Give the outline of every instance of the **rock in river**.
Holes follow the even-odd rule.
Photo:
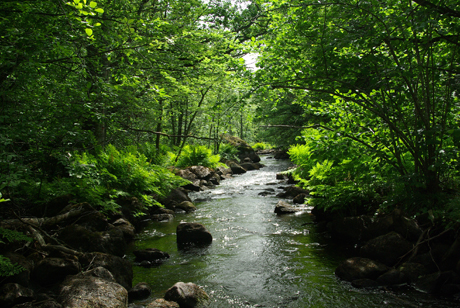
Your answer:
[[[191,246],[202,247],[206,246],[211,244],[213,239],[211,234],[202,224],[196,223],[182,223],[177,226],[176,234],[177,232],[177,244],[180,249],[186,248]]]
[[[208,294],[197,285],[193,283],[189,283],[178,282],[174,286],[167,290],[165,296],[165,300],[170,301],[177,302],[181,308],[195,308],[193,307],[201,308],[208,307],[209,299]]]
[[[297,208],[283,201],[279,201],[276,206],[274,211],[277,215],[290,214],[302,211],[302,209]]]
[[[375,261],[365,258],[356,257],[345,260],[336,268],[335,274],[341,279],[348,281],[353,281],[359,279],[375,279],[389,270],[390,268],[385,265]]]

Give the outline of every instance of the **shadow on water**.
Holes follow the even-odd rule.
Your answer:
[[[438,300],[410,289],[394,291],[388,289],[360,290],[353,288],[350,284],[339,281],[334,274],[335,269],[340,261],[347,257],[349,252],[331,241],[326,234],[319,232],[313,223],[310,214],[305,212],[296,215],[278,216],[273,212],[278,199],[274,196],[282,190],[284,183],[275,181],[276,172],[286,170],[289,162],[264,159],[265,168],[228,179],[215,189],[191,194],[193,200],[206,200],[197,204],[198,211],[191,214],[178,214],[174,220],[169,222],[153,223],[138,236],[135,248],[156,248],[169,253],[171,258],[158,267],[148,268],[134,266],[134,283],[144,281],[152,286],[154,298],[163,297],[166,290],[178,281],[193,282],[203,287],[212,299],[211,307],[381,307],[457,307],[451,303]],[[185,252],[178,251],[176,244],[176,226],[181,222],[200,222],[213,234],[213,244],[205,249],[190,250]],[[266,197],[259,195],[260,191],[271,191]]]

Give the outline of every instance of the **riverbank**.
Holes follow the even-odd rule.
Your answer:
[[[201,166],[195,166],[177,172],[182,176],[192,182],[185,187],[174,189],[168,197],[159,201],[165,207],[153,207],[142,215],[135,215],[143,206],[135,197],[121,198],[117,201],[120,206],[120,211],[103,214],[88,203],[72,204],[71,196],[61,197],[48,204],[48,212],[56,215],[42,218],[13,217],[1,221],[0,226],[6,230],[14,230],[30,236],[34,240],[25,244],[17,242],[10,244],[2,243],[0,247],[3,255],[13,263],[22,267],[19,273],[2,279],[0,287],[0,306],[7,308],[16,307],[126,307],[131,300],[138,297],[138,286],[132,287],[133,275],[133,262],[126,259],[128,248],[139,231],[153,221],[170,221],[178,211],[190,212],[196,209],[187,195],[187,191],[207,189],[219,184],[222,179],[230,177],[232,173],[231,169],[220,168],[215,171]]]
[[[332,226],[337,227],[338,234],[353,232],[354,228],[342,228],[336,219],[314,211],[316,218],[329,217],[321,222],[317,220],[307,211],[284,215],[274,213],[275,205],[283,199],[296,208],[292,201],[296,195],[285,177],[276,175],[291,164],[287,161],[278,161],[264,157],[262,163],[268,165],[261,169],[228,178],[213,189],[208,189],[203,186],[202,190],[185,194],[196,208],[185,207],[190,201],[180,201],[181,189],[177,196],[168,198],[172,202],[169,209],[156,209],[141,217],[108,217],[105,222],[91,214],[95,210],[83,204],[81,217],[74,216],[60,222],[62,228],[84,225],[84,229],[93,228],[90,238],[72,240],[73,245],[78,242],[82,245],[90,241],[96,243],[97,235],[108,240],[109,236],[122,233],[127,244],[136,234],[136,246],[119,244],[101,245],[106,249],[126,249],[121,256],[100,252],[84,252],[64,246],[45,244],[53,247],[39,251],[38,246],[26,248],[36,256],[54,261],[43,261],[41,273],[34,268],[22,274],[23,279],[31,279],[25,288],[17,290],[19,300],[26,302],[17,307],[63,307],[64,290],[84,290],[83,285],[99,284],[112,293],[120,295],[121,301],[113,295],[110,302],[94,289],[71,295],[72,299],[84,296],[89,300],[100,297],[111,307],[127,307],[129,296],[146,282],[148,287],[140,298],[147,296],[146,300],[139,299],[131,307],[150,306],[157,299],[164,297],[167,289],[179,281],[197,283],[210,297],[210,307],[253,307],[257,306],[304,307],[314,303],[318,307],[351,307],[379,307],[385,302],[397,307],[431,306],[435,304],[439,307],[455,307],[457,303],[417,291],[408,284],[396,288],[382,285],[371,288],[357,289],[348,282],[339,281],[335,273],[340,263],[354,256],[364,242],[345,244],[343,239],[334,234]],[[176,245],[176,228],[182,222],[197,222],[206,226],[214,238],[211,246],[182,252]],[[132,251],[155,248],[170,255],[163,262],[156,264],[141,264],[135,261]],[[45,279],[52,273],[61,273],[59,281],[66,282],[49,284]],[[128,214],[137,207],[134,199],[124,202]],[[40,228],[51,236],[59,233],[43,223]]]

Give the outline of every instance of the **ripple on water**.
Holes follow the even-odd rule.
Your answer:
[[[211,308],[258,307],[318,308],[325,307],[340,307],[375,308],[384,306],[401,308],[418,307],[457,307],[434,299],[428,296],[409,290],[399,293],[386,290],[355,290],[350,284],[339,281],[334,275],[334,271],[339,262],[345,258],[345,253],[337,248],[321,233],[316,230],[309,214],[277,216],[273,212],[278,199],[272,196],[258,196],[261,190],[275,186],[276,173],[288,166],[275,166],[284,162],[270,160],[263,163],[268,165],[259,171],[251,172],[226,180],[217,189],[190,194],[192,200],[199,199],[202,203],[197,204],[198,210],[194,213],[177,215],[175,220],[161,224],[154,224],[139,236],[136,246],[157,248],[169,253],[172,257],[159,267],[146,269],[134,266],[135,277],[134,282],[147,281],[153,288],[153,297],[162,297],[167,289],[179,281],[198,283],[211,297]],[[175,232],[176,226],[180,221],[203,223],[213,236],[214,241],[208,248],[185,253],[177,250]]]

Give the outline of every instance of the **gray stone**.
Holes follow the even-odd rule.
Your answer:
[[[176,205],[176,209],[180,209],[186,212],[186,213],[190,213],[197,210],[196,209],[195,205],[192,202],[188,201],[184,201]]]
[[[149,304],[146,308],[180,308],[179,304],[175,302],[171,301],[168,301],[164,299],[156,299],[155,301]]]
[[[412,243],[402,237],[402,236],[395,232],[391,232],[387,234],[380,236],[369,241],[362,247],[360,251],[362,256],[376,260],[390,266],[394,265],[401,260],[404,255],[408,253],[413,247]]]
[[[8,283],[1,286],[0,291],[0,307],[9,307],[31,301],[33,300],[34,293],[32,290],[15,283]]]
[[[302,211],[302,209],[297,208],[283,201],[280,201],[276,204],[274,212],[275,213],[278,215],[290,214]]]
[[[150,262],[154,261],[155,262],[159,260],[170,258],[170,255],[167,253],[155,248],[148,248],[146,249],[133,251],[133,255],[134,254],[136,258],[135,259],[136,262],[148,261]]]
[[[211,244],[213,239],[211,234],[202,224],[196,223],[182,223],[177,226],[176,235],[177,233],[177,244],[180,249],[186,248],[191,246],[202,247],[206,246]]]
[[[81,270],[81,266],[79,262],[75,260],[59,258],[47,258],[42,260],[37,264],[32,273],[32,276],[35,281],[42,285],[49,285],[63,281],[68,275],[73,275],[79,273]]]
[[[135,300],[139,300],[148,298],[150,296],[151,292],[151,288],[148,284],[144,282],[140,282],[130,290],[128,292],[129,301],[131,302]]]
[[[177,302],[181,308],[201,308],[208,307],[209,303],[209,297],[206,292],[197,285],[193,283],[189,283],[178,282],[174,286],[167,290],[164,299],[170,301]]]
[[[133,271],[131,262],[127,260],[117,256],[101,253],[88,253],[84,255],[84,257],[80,258],[80,261],[85,268],[90,267],[102,267],[108,270],[113,276],[116,282],[118,283],[128,290],[132,288],[133,275]]]
[[[113,277],[110,279],[111,274],[105,268],[99,268],[96,270],[85,272],[74,276],[70,276],[60,285],[59,300],[64,307],[69,308],[128,308],[128,293],[126,289],[114,281]]]
[[[383,264],[367,258],[354,257],[346,260],[339,264],[335,272],[336,275],[341,279],[347,281],[353,281],[359,279],[377,279],[381,275],[388,271],[390,268]]]

